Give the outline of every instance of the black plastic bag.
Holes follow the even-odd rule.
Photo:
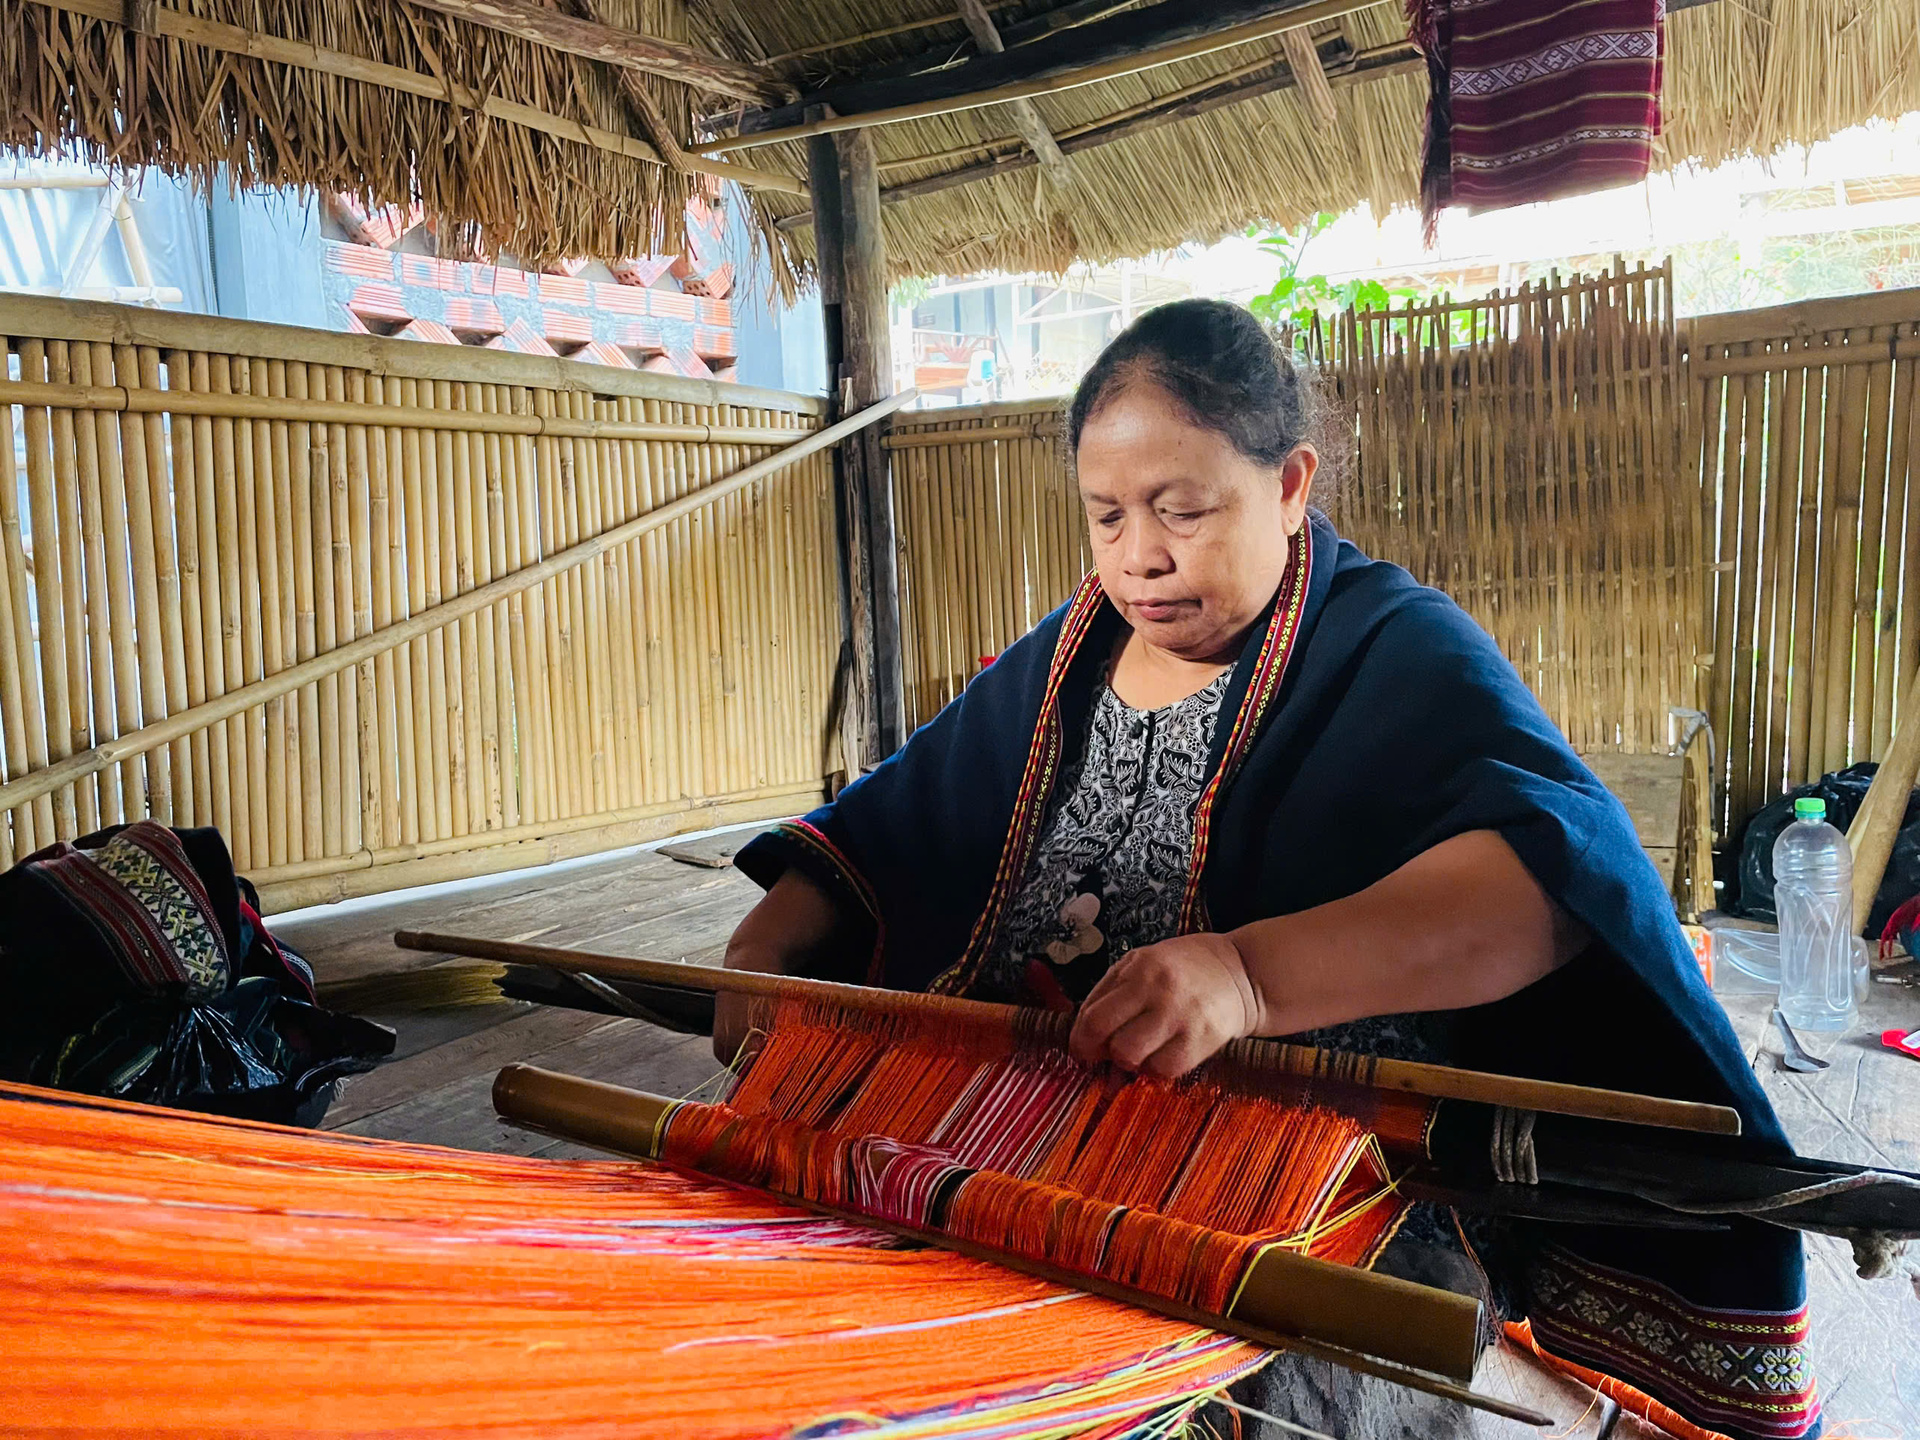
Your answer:
[[[383,1026],[316,1006],[310,969],[298,955],[278,943],[259,919],[251,887],[234,875],[224,842],[214,830],[175,831],[145,820],[41,851],[0,875],[0,1077],[98,1095],[282,1123],[317,1124],[343,1075],[368,1071],[394,1050],[395,1034]]]
[[[1793,821],[1793,804],[1798,797],[1818,797],[1826,803],[1826,822],[1846,832],[1864,801],[1878,767],[1874,762],[1863,762],[1798,788],[1768,804],[1749,818],[1735,842],[1738,856],[1738,892],[1722,904],[1728,914],[1770,922],[1778,921],[1774,904],[1773,847],[1780,833]],[[1920,791],[1915,791],[1910,797],[1865,933],[1877,938],[1895,908],[1920,892]]]

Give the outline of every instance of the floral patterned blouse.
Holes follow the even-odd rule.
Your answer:
[[[1035,851],[1008,913],[983,988],[1001,998],[1062,1008],[1085,997],[1109,966],[1127,952],[1177,935],[1184,887],[1191,861],[1194,815],[1208,778],[1208,763],[1230,672],[1226,672],[1195,694],[1158,710],[1137,710],[1122,701],[1107,679],[1096,693],[1080,758],[1060,779]],[[1303,1043],[1400,1059],[1448,1064],[1451,1016],[1436,1013],[1373,1017],[1323,1028],[1298,1037]]]

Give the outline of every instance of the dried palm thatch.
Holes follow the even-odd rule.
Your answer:
[[[111,164],[148,165],[201,182],[319,188],[351,194],[371,205],[419,203],[444,226],[474,226],[483,246],[535,264],[564,256],[618,257],[676,251],[682,245],[684,208],[695,191],[712,192],[714,179],[662,163],[631,94],[637,89],[676,135],[687,135],[696,109],[712,103],[681,83],[608,67],[390,0],[367,4],[338,0],[187,0],[164,8],[196,20],[333,52],[319,63],[358,72],[349,76],[125,27],[118,0],[0,0],[0,143]],[[687,21],[680,0],[583,0],[598,19],[661,38],[684,39]],[[598,133],[597,145],[548,133],[569,121]],[[782,242],[770,245],[782,284],[792,286]],[[525,110],[559,123],[542,130],[516,118]]]
[[[1063,195],[1034,167],[886,205],[888,256],[896,273],[959,273],[982,268],[1054,271],[1077,259],[1102,262],[1234,233],[1252,221],[1294,226],[1314,213],[1369,202],[1377,213],[1416,202],[1427,81],[1416,64],[1344,79],[1331,64],[1338,124],[1320,129],[1298,89],[1286,88],[1069,155],[1078,183]],[[1920,108],[1920,7],[1911,0],[1721,0],[1676,12],[1669,23],[1666,162],[1714,162],[1824,137],[1838,129]],[[1126,77],[1049,94],[1034,102],[1058,140],[1173,97],[1205,93],[1207,81],[1241,74],[1254,78],[1285,62],[1276,38]],[[895,25],[908,16],[883,0],[699,1],[715,47],[743,56],[772,59],[834,35],[853,36]],[[1004,108],[986,108],[873,129],[884,186],[895,186],[1019,150]],[[773,63],[784,75],[803,82],[850,74],[945,43],[960,48],[966,31],[953,19],[947,24]],[[1400,3],[1392,0],[1313,27],[1324,57],[1342,39],[1349,54],[1388,59],[1407,37]],[[791,143],[732,156],[803,174],[801,148]],[[763,196],[765,208],[790,217],[805,207],[787,196]],[[937,15],[948,0],[923,0],[908,15]],[[789,223],[801,252],[810,252],[810,234]],[[1038,7],[1029,5],[1000,12],[1002,25]]]
[[[475,226],[485,245],[536,261],[561,255],[613,257],[676,247],[685,199],[712,179],[687,172],[678,151],[725,102],[672,80],[611,68],[396,0],[132,0],[132,4],[327,50],[351,63],[320,65],[128,29],[124,0],[0,0],[0,139],[36,152],[59,151],[212,179],[222,168],[238,182],[338,188],[379,204],[419,201],[443,222]],[[1426,84],[1396,0],[1383,0],[1311,27],[1333,86],[1335,123],[1324,125],[1293,84],[1281,36],[1035,99],[1039,115],[1070,157],[1068,182],[1033,164],[1004,105],[875,128],[883,187],[918,189],[884,207],[890,268],[897,275],[994,269],[1051,271],[1219,237],[1255,221],[1286,225],[1366,200],[1379,212],[1415,201]],[[1670,22],[1667,163],[1722,160],[1920,107],[1920,7],[1907,0],[1720,0],[1676,13]],[[948,0],[540,0],[569,15],[695,45],[806,89],[933,50],[963,55],[968,33]],[[758,187],[747,203],[783,289],[812,257],[805,196]],[[788,142],[734,156],[798,191],[806,173],[804,147]],[[1002,29],[1060,5],[1063,0],[1014,0],[989,7]],[[995,173],[946,183],[998,160]]]

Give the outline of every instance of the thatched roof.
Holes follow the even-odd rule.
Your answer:
[[[124,0],[0,0],[0,96],[7,142],[206,175],[223,164],[239,179],[352,191],[377,204],[419,199],[446,223],[476,225],[483,244],[536,259],[565,254],[616,257],[675,246],[682,203],[718,166],[682,154],[702,118],[725,129],[728,107],[770,105],[934,51],[965,54],[968,33],[946,0],[540,0],[563,14],[677,43],[672,49],[738,61],[738,75],[677,80],[676,63],[613,65],[500,32],[498,15],[529,0],[160,0],[146,35],[126,30]],[[872,128],[884,188],[922,190],[884,206],[890,265],[897,274],[1060,269],[1075,258],[1100,262],[1370,201],[1378,213],[1415,200],[1426,78],[1408,49],[1399,0],[1324,19],[1310,31],[1333,84],[1334,124],[1320,124],[1294,84],[1277,38],[1033,98],[1039,118],[1067,153],[1068,185],[1034,165],[1006,104]],[[1920,5],[1908,0],[1720,0],[1676,12],[1669,22],[1667,163],[1717,162],[1920,108]],[[778,254],[808,260],[803,144],[790,141],[724,157],[761,174],[749,192],[756,228]],[[1062,0],[1020,0],[990,8],[1003,32],[1062,5]],[[1080,15],[1123,8],[1078,1]]]

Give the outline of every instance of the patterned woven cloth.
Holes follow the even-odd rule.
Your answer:
[[[1544,3],[1540,0],[1409,0],[1410,30],[1428,61],[1431,90],[1421,200],[1430,242],[1439,211],[1452,204],[1478,211],[1532,203],[1638,181],[1646,177],[1659,130],[1666,0],[1588,0],[1584,3]]]

